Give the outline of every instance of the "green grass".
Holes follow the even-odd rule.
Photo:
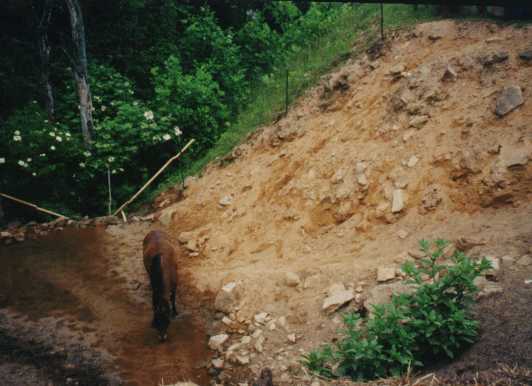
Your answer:
[[[380,18],[380,5],[371,4],[345,7],[338,17],[334,26],[316,41],[309,42],[308,46],[286,57],[289,77],[288,100],[292,103],[310,87],[316,84],[319,78],[333,67],[356,53],[351,51],[358,38],[365,39],[360,46],[365,47],[378,38]],[[181,180],[181,175],[189,176],[199,174],[208,163],[229,153],[244,140],[246,136],[260,126],[274,121],[285,109],[285,88],[286,66],[274,70],[272,74],[253,87],[256,92],[249,103],[237,117],[236,121],[223,133],[215,145],[202,158],[181,162],[187,166],[182,167],[180,172],[175,172],[169,176],[154,190],[150,192],[148,200]],[[407,26],[423,21],[434,19],[432,8],[428,6],[420,6],[416,12],[412,6],[404,5],[384,5],[384,15],[385,29]]]

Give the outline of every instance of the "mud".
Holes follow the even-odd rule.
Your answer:
[[[4,363],[0,368],[0,373],[9,384],[115,384],[152,385],[187,380],[192,380],[204,384],[208,383],[208,376],[203,365],[208,357],[204,328],[197,304],[190,308],[183,299],[194,298],[186,288],[186,277],[182,277],[180,292],[180,317],[170,325],[168,343],[159,343],[156,332],[150,328],[151,317],[150,292],[140,258],[141,250],[138,238],[148,229],[138,229],[135,240],[130,240],[127,251],[123,254],[124,238],[111,235],[103,228],[69,229],[51,234],[42,239],[0,248],[0,263],[3,271],[0,286],[0,357]]]

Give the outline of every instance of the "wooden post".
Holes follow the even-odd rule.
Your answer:
[[[109,166],[107,163],[107,171],[108,189],[108,214],[111,215],[112,211],[112,201],[111,182],[111,175]]]
[[[123,211],[123,209],[137,198],[171,163],[178,158],[193,144],[195,140],[191,139],[183,148],[180,152],[168,160],[137,192],[127,201],[114,212],[115,217],[119,213]]]
[[[69,217],[57,213],[50,210],[45,209],[24,200],[20,199],[17,198],[4,193],[0,193],[0,196],[2,196],[6,198],[24,205],[31,207],[36,210],[41,212],[61,218],[69,219]]]
[[[287,115],[288,111],[288,68],[286,68],[285,88],[285,115]]]
[[[384,16],[383,7],[383,3],[380,3],[381,21],[381,26],[380,24],[381,30],[381,40],[384,40]]]

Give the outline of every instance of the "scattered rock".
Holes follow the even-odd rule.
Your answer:
[[[413,130],[409,130],[404,133],[402,138],[403,142],[407,143],[409,139],[415,135],[415,131]]]
[[[445,82],[452,81],[456,80],[457,76],[457,72],[456,71],[451,65],[447,65],[444,73],[441,79],[441,80]]]
[[[368,185],[368,181],[366,176],[364,175],[366,174],[359,174],[357,177],[357,183],[362,186],[366,186]]]
[[[228,340],[229,336],[226,334],[220,334],[211,337],[208,342],[209,348],[215,351],[219,351],[219,352],[223,351],[223,344]]]
[[[397,295],[402,293],[409,294],[414,293],[417,287],[411,284],[406,284],[402,282],[395,282],[397,283],[384,284],[373,287],[368,293],[366,301],[364,302],[364,306],[367,310],[371,312],[373,305],[388,303],[390,302],[393,294]]]
[[[421,116],[416,116],[410,120],[409,125],[411,127],[413,127],[417,129],[420,129],[428,122],[429,118],[429,117],[425,115],[419,115]]]
[[[423,191],[421,206],[418,211],[422,214],[425,214],[431,211],[434,211],[443,200],[442,195],[441,188],[437,185],[430,185]]]
[[[215,299],[215,303],[214,305],[216,310],[228,314],[234,310],[238,305],[240,298],[240,291],[236,282],[230,282],[223,286],[218,293]]]
[[[480,57],[479,60],[482,65],[486,67],[489,67],[494,65],[495,64],[501,63],[505,61],[509,58],[509,56],[508,52],[504,51],[496,51],[498,52],[491,53]]]
[[[259,324],[264,325],[266,322],[268,317],[268,313],[264,312],[263,312],[256,314],[254,317],[254,321]]]
[[[406,231],[402,229],[397,232],[397,236],[401,239],[406,239],[404,238],[408,237],[409,233]]]
[[[293,334],[288,334],[287,336],[287,340],[291,343],[296,343],[297,338],[295,333],[291,333]]]
[[[492,268],[488,270],[485,274],[486,278],[493,280],[496,280],[500,269],[500,260],[497,258],[493,256],[487,256],[484,258],[489,261],[492,267]]]
[[[455,243],[456,247],[459,251],[466,252],[477,246],[485,245],[486,243],[482,240],[470,237],[463,237],[458,239],[457,239]]]
[[[503,264],[513,264],[515,262],[515,258],[509,255],[505,255],[501,257],[501,260]]]
[[[426,257],[426,255],[423,251],[417,250],[411,250],[407,253],[412,257],[416,259],[421,259]]]
[[[329,288],[329,295],[324,301],[322,306],[322,310],[327,313],[330,314],[334,312],[341,307],[347,303],[348,303],[354,298],[354,294],[352,289],[346,289],[342,283],[337,283]]]
[[[285,284],[289,287],[295,287],[299,286],[301,282],[300,278],[296,273],[292,272],[288,271],[290,272],[286,272],[285,277]]]
[[[524,255],[517,260],[517,264],[523,266],[528,266],[532,265],[532,257],[529,255]]]
[[[224,368],[224,360],[220,358],[216,358],[218,359],[213,359],[211,362],[213,367],[216,369],[220,370]]]
[[[519,54],[519,58],[525,61],[530,62],[532,61],[532,49],[524,51],[520,53]]]
[[[233,198],[231,196],[227,195],[223,197],[219,200],[219,205],[223,207],[228,206],[232,204]]]
[[[520,86],[513,85],[504,88],[499,97],[497,98],[495,112],[497,116],[501,117],[507,114],[523,104],[524,102],[522,92]]]
[[[501,165],[506,168],[511,168],[513,167],[527,165],[529,157],[529,152],[526,148],[522,147],[513,147],[503,146],[500,153],[499,158]]]
[[[407,187],[409,183],[409,181],[407,177],[405,176],[401,176],[394,180],[394,187],[399,189],[403,189]]]
[[[397,64],[390,69],[389,74],[390,75],[395,79],[397,79],[401,77],[403,73],[406,69],[404,64]]]
[[[377,282],[381,283],[389,281],[394,279],[396,275],[396,268],[394,267],[379,267],[377,271]]]
[[[262,353],[264,349],[263,344],[265,340],[264,335],[263,337],[262,335],[258,337],[254,345],[255,350],[260,353]]]
[[[488,282],[478,295],[478,298],[488,297],[489,296],[498,293],[502,293],[503,291],[503,287],[498,284],[492,282]]]
[[[403,210],[403,209],[405,205],[405,199],[403,190],[399,189],[394,189],[393,193],[392,202],[392,207],[391,209],[392,213],[397,213]]]
[[[418,160],[417,156],[413,155],[414,156],[411,156],[407,162],[407,166],[410,168],[414,167],[417,164]]]

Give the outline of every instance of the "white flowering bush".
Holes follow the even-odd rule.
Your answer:
[[[79,119],[78,100],[73,86],[68,85],[58,100],[56,120],[50,123],[45,112],[34,102],[11,115],[0,134],[0,184],[5,191],[68,213],[101,213],[105,211],[107,199],[107,168],[111,173],[115,205],[125,200],[168,158],[177,152],[182,140],[181,129],[167,117],[162,116],[134,97],[132,83],[111,68],[101,65],[92,65],[90,69],[94,111],[93,143],[87,149],[82,141]]]

